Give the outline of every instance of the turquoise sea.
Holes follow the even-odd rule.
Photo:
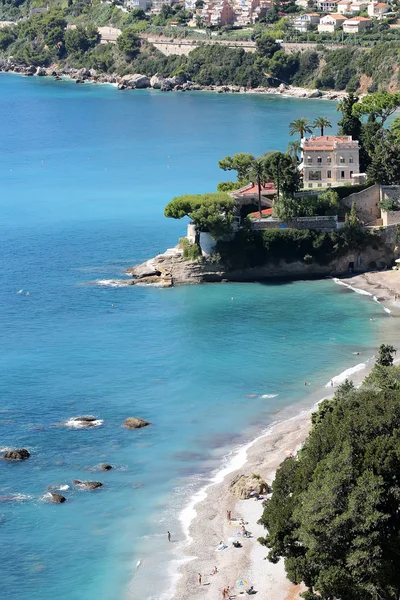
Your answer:
[[[170,198],[181,193],[210,191],[228,175],[217,169],[218,158],[240,151],[260,153],[273,148],[285,149],[288,141],[287,123],[296,117],[326,115],[336,122],[335,103],[266,97],[199,93],[120,92],[109,86],[83,85],[2,74],[0,78],[1,143],[0,148],[0,335],[0,447],[26,447],[33,453],[27,462],[12,464],[0,460],[0,597],[6,600],[71,600],[168,599],[175,561],[180,558],[184,536],[179,515],[190,499],[228,460],[231,452],[263,431],[285,409],[294,412],[335,375],[373,355],[379,339],[390,329],[392,319],[377,303],[326,280],[313,282],[209,285],[168,289],[109,287],[106,281],[123,276],[125,268],[170,247],[185,233],[185,224],[163,218],[163,207]],[[61,423],[83,413],[97,416],[104,424],[91,430],[73,429]],[[42,501],[48,485],[65,486],[66,504],[54,505]],[[120,427],[127,415],[149,419],[154,425],[140,431],[128,431]],[[72,487],[72,479],[102,480],[104,488],[91,492],[78,491]],[[104,473],[95,468],[106,461],[116,468]],[[166,530],[170,530],[176,544],[166,543]]]

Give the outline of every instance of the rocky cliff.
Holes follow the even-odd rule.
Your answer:
[[[314,262],[307,264],[300,258],[291,262],[269,262],[259,266],[243,269],[230,269],[220,263],[216,263],[204,258],[199,260],[191,261],[184,259],[181,248],[177,247],[158,255],[142,264],[129,268],[127,272],[133,279],[122,281],[127,285],[150,285],[160,287],[170,287],[175,285],[233,281],[238,282],[249,282],[280,278],[296,279],[325,277],[330,276],[340,276],[349,272],[349,267],[354,267],[355,272],[363,272],[377,268],[382,268],[391,263],[395,257],[396,249],[394,238],[395,230],[388,229],[381,234],[381,244],[375,248],[369,247],[362,251],[350,252],[333,261],[326,265],[321,265]]]

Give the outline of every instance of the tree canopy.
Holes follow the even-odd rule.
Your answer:
[[[380,119],[380,123],[383,124],[387,118],[397,110],[400,106],[400,93],[377,92],[379,93],[373,93],[366,96],[359,102],[355,103],[352,108],[352,112],[354,116],[359,117],[366,115],[371,115],[376,119]]]
[[[302,596],[308,600],[398,600],[400,592],[400,515],[398,508],[400,493],[400,438],[399,434],[400,402],[400,368],[392,365],[394,347],[382,346],[377,364],[359,390],[347,381],[337,389],[333,399],[322,402],[313,418],[313,427],[306,442],[297,457],[287,458],[278,469],[273,486],[273,495],[266,505],[261,521],[268,531],[266,537],[259,540],[270,548],[268,557],[273,563],[283,556],[288,577],[294,583],[303,582],[309,590]]]
[[[255,158],[252,154],[248,153],[236,153],[233,157],[227,156],[218,162],[220,168],[225,171],[229,171],[233,170],[237,172],[237,181],[241,181],[246,180],[250,181],[249,175],[252,168],[254,164]]]
[[[191,219],[196,226],[197,232],[208,232],[215,237],[224,236],[232,231],[233,214],[236,206],[234,199],[226,193],[213,193],[189,195],[184,195],[173,198],[167,205],[164,211],[164,215],[169,218],[180,219],[187,216]]]

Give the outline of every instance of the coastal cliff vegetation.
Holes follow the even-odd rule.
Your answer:
[[[201,45],[186,56],[165,56],[139,35],[153,27],[161,28],[171,22],[186,23],[191,14],[180,7],[164,6],[158,15],[149,15],[139,8],[126,13],[117,6],[99,1],[69,0],[67,4],[60,2],[51,2],[48,11],[40,14],[30,14],[31,4],[23,1],[9,2],[2,0],[0,10],[3,19],[16,19],[16,24],[0,29],[0,58],[11,58],[16,64],[42,66],[56,65],[60,67],[94,69],[97,73],[122,75],[138,73],[148,76],[179,77],[181,81],[189,80],[199,85],[230,85],[250,87],[266,86],[271,87],[287,84],[325,89],[370,92],[381,90],[400,91],[399,66],[398,60],[400,41],[386,23],[380,23],[379,28],[386,27],[385,33],[380,32],[378,37],[368,49],[350,45],[334,50],[322,44],[304,52],[285,53],[276,39],[281,37],[280,27],[286,28],[286,22],[276,23],[272,30],[269,23],[257,25],[252,34],[256,44],[256,53],[247,53],[241,48],[211,45]],[[96,27],[105,25],[121,28],[122,32],[117,44],[101,43]]]
[[[258,541],[270,548],[268,557],[273,563],[283,556],[288,577],[294,584],[302,583],[308,588],[301,596],[306,600],[331,600],[336,597],[345,600],[398,600],[400,593],[400,517],[398,508],[400,493],[400,441],[399,434],[400,404],[400,367],[393,365],[394,347],[382,345],[374,369],[358,389],[348,380],[338,387],[332,400],[324,400],[312,418],[313,426],[308,438],[297,456],[285,459],[276,473],[271,499],[266,502],[261,521],[267,531],[266,536]]]

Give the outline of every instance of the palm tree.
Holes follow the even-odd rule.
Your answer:
[[[303,117],[304,118],[299,118],[295,120],[289,124],[289,132],[291,136],[297,134],[297,132],[300,136],[300,140],[304,137],[305,133],[312,133],[312,130],[310,126],[309,121],[308,119]]]
[[[258,199],[259,215],[259,219],[261,219],[261,188],[262,184],[265,180],[265,163],[264,158],[260,157],[255,159],[251,167],[249,172],[249,176],[251,180],[257,183],[258,191]]]
[[[332,126],[328,118],[326,117],[320,116],[315,119],[312,125],[313,128],[319,128],[320,130],[321,138],[324,134],[324,129],[327,128],[331,128]]]
[[[295,140],[290,142],[289,141],[286,153],[291,157],[294,165],[295,165],[296,167],[299,162],[299,158],[298,157],[300,153],[301,155],[301,144],[302,143],[297,140]]]

